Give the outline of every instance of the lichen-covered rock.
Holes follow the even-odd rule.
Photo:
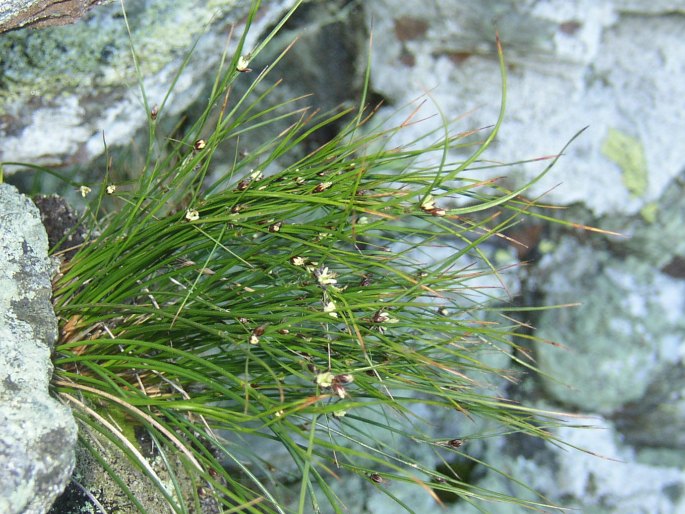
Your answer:
[[[617,247],[622,248],[625,252],[658,268],[668,275],[678,278],[685,278],[685,272],[679,270],[679,263],[685,255],[685,239],[682,235],[685,216],[685,171],[677,177],[662,196],[654,203],[653,207],[643,212],[641,216],[628,219],[617,219],[614,225],[611,220],[603,221],[603,226],[615,229],[625,236],[625,240],[620,240],[616,242]]]
[[[449,120],[468,112],[463,129],[490,126],[497,118],[501,88],[495,44],[496,30],[502,39],[508,68],[507,113],[496,143],[488,153],[490,159],[507,162],[547,155],[559,150],[574,133],[588,125],[588,131],[568,149],[560,165],[533,188],[531,195],[545,194],[545,201],[567,205],[580,202],[597,215],[620,213],[634,214],[659,198],[685,165],[685,147],[676,143],[685,137],[678,108],[685,96],[685,81],[679,80],[685,65],[685,52],[680,42],[685,25],[682,2],[562,0],[520,1],[447,0],[443,2],[405,2],[394,0],[367,2],[368,19],[374,34],[372,86],[389,101],[388,111],[429,93],[431,99],[420,111],[425,118],[438,111],[430,106],[434,103]],[[428,126],[438,127],[443,119],[437,115],[426,123],[416,124],[398,134],[398,142],[409,141]],[[541,168],[516,169],[521,184],[535,175]]]
[[[663,372],[651,383],[643,397],[626,405],[614,417],[617,429],[621,432],[626,442],[636,447],[647,447],[676,448],[685,451],[685,367],[682,362],[681,354],[681,362],[670,366],[665,366]],[[678,354],[678,347],[672,349]],[[681,348],[679,353],[685,353]]]
[[[449,119],[460,119],[464,130],[491,125],[497,118],[501,89],[494,36],[498,30],[507,63],[507,110],[502,127],[486,158],[504,162],[553,154],[576,132],[589,124],[588,130],[570,147],[555,168],[530,191],[531,198],[543,193],[542,202],[573,206],[573,214],[558,214],[569,220],[615,230],[626,237],[608,237],[588,232],[550,242],[547,258],[526,267],[527,294],[535,293],[542,305],[581,303],[579,307],[550,310],[531,320],[538,337],[566,344],[566,349],[539,342],[535,347],[537,364],[549,376],[534,388],[559,409],[609,415],[614,423],[606,432],[563,432],[580,446],[630,462],[630,466],[591,455],[537,450],[531,441],[503,440],[503,446],[490,445],[482,460],[504,464],[504,471],[567,505],[589,512],[681,512],[683,508],[683,461],[639,463],[635,448],[651,447],[672,454],[682,448],[685,425],[684,389],[685,325],[681,319],[685,303],[685,240],[682,236],[685,147],[678,144],[685,136],[678,108],[685,94],[685,53],[678,43],[685,28],[684,5],[676,0],[651,1],[635,0],[577,1],[452,0],[419,3],[382,0],[367,3],[367,18],[374,35],[372,86],[387,101],[381,115],[408,103],[415,107],[425,94],[430,100],[420,109],[424,119],[439,108],[441,115],[399,131],[394,142],[404,143]],[[507,175],[508,185],[526,183],[541,167],[492,170],[496,176]],[[495,512],[521,512],[519,508],[501,504],[487,508]],[[502,487],[503,492],[530,498],[529,491]],[[494,473],[478,486],[498,483]],[[501,460],[503,447],[509,447],[511,459]],[[406,110],[393,119],[402,122]]]
[[[72,23],[84,15],[89,7],[111,0],[9,0],[0,3],[0,33],[7,31],[28,27],[35,28]]]
[[[545,311],[538,322],[537,335],[544,339],[560,342],[567,346],[564,350],[541,342],[537,346],[538,363],[543,372],[556,379],[544,381],[548,390],[558,403],[574,406],[584,412],[616,413],[626,404],[640,400],[652,385],[660,380],[665,369],[681,364],[685,358],[685,322],[681,315],[685,307],[685,282],[666,275],[649,263],[631,257],[616,261],[604,250],[579,245],[576,241],[565,239],[555,252],[543,260],[542,268],[548,272],[539,283],[549,303],[559,305],[579,302],[578,307]]]
[[[0,183],[0,426],[2,430],[0,445],[0,512],[10,514],[37,514],[45,512],[65,486],[74,466],[74,449],[76,441],[76,425],[69,409],[48,395],[48,385],[52,372],[50,356],[57,334],[57,323],[51,304],[51,279],[54,269],[48,257],[47,237],[35,205],[11,186]]]
[[[521,485],[513,486],[500,475],[490,471],[477,485],[543,503],[548,502],[580,512],[601,514],[620,513],[642,513],[681,514],[685,508],[685,471],[680,467],[683,457],[683,452],[669,451],[670,457],[644,455],[621,442],[622,437],[611,422],[600,417],[575,419],[579,423],[589,425],[593,428],[567,428],[555,432],[559,439],[586,451],[577,451],[551,443],[541,443],[523,438],[516,441],[502,438],[498,444],[490,445],[486,460],[496,461],[503,471],[519,480]],[[519,514],[524,512],[519,506],[497,502],[487,509],[494,514]],[[462,505],[455,513],[474,514],[481,511]],[[543,495],[535,497],[534,490]]]
[[[55,165],[86,163],[104,153],[103,136],[109,146],[128,144],[138,129],[145,127],[148,116],[141,104],[138,76],[131,57],[131,43],[135,48],[150,108],[159,106],[158,124],[175,124],[178,115],[197,99],[214,77],[224,50],[234,49],[251,3],[232,0],[166,2],[162,0],[146,0],[125,3],[131,34],[129,38],[120,2],[95,7],[75,24],[30,31],[15,31],[0,36],[0,136],[3,141],[0,160]],[[278,20],[295,0],[266,1],[246,41],[246,49],[252,50],[261,32]],[[194,44],[195,57],[177,80],[172,95],[166,96],[184,60]],[[60,137],[53,137],[58,126]],[[233,27],[233,38],[228,39]]]

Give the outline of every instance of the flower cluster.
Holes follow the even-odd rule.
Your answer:
[[[447,214],[446,210],[436,205],[435,200],[433,196],[429,194],[422,202],[420,208],[425,212],[437,217],[442,217]]]
[[[354,378],[351,374],[341,374],[335,375],[330,372],[324,372],[316,375],[315,383],[322,388],[330,388],[336,396],[342,399],[346,398],[348,394],[344,386],[353,382]]]
[[[337,318],[338,317],[336,304],[332,300],[324,298],[323,303],[323,311],[333,318]]]
[[[323,287],[337,284],[337,274],[333,272],[329,271],[328,267],[322,267],[314,270],[314,275],[317,279],[318,283]]]

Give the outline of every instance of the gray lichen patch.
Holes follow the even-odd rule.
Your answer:
[[[159,0],[126,3],[126,21],[119,2],[96,7],[75,24],[52,27],[37,31],[22,30],[4,34],[0,39],[0,136],[3,141],[0,151],[0,160],[57,166],[89,162],[104,153],[103,134],[108,147],[129,144],[137,131],[150,121],[140,96],[140,86],[144,88],[150,109],[154,104],[160,107],[160,123],[172,124],[202,94],[203,86],[215,76],[225,49],[231,58],[244,27],[250,3],[233,0],[166,2]],[[253,49],[261,31],[272,26],[295,0],[284,0],[280,2],[265,2],[245,42],[246,48]],[[140,74],[136,70],[130,47],[135,51]],[[184,60],[192,50],[194,54],[185,65]],[[59,137],[55,137],[55,128],[59,127]],[[15,171],[14,167],[7,167],[7,173]]]
[[[0,475],[0,511],[4,514],[33,514],[44,513],[64,488],[74,466],[74,449],[77,433],[74,421],[69,409],[48,396],[38,394],[34,391],[25,392],[21,395],[13,395],[11,399],[3,398],[0,404],[0,424],[3,428],[2,441],[0,445],[0,460],[3,464],[3,471]]]
[[[54,268],[48,257],[47,238],[36,207],[27,197],[18,194],[12,186],[0,184],[0,223],[2,230],[0,237],[0,253],[3,262],[0,270],[0,376],[14,383],[22,383],[26,389],[42,390],[46,392],[50,373],[52,369],[49,357],[52,345],[56,339],[57,323],[51,306],[51,278]]]
[[[557,252],[542,264],[547,269],[564,267],[565,275],[551,275],[543,283],[548,303],[555,305],[567,304],[580,300],[581,304],[577,308],[549,310],[542,314],[537,325],[541,341],[552,341],[564,343],[566,350],[541,342],[536,345],[538,366],[545,374],[556,380],[545,380],[546,389],[557,402],[585,411],[615,414],[628,404],[642,401],[668,368],[682,365],[684,353],[682,347],[685,324],[680,314],[685,307],[685,283],[664,274],[643,260],[629,257],[621,261],[611,260],[608,252],[588,247],[580,247],[568,238],[562,241]],[[672,380],[668,387],[675,386]]]
[[[0,423],[1,430],[0,455],[3,471],[0,475],[0,513],[44,513],[64,487],[74,465],[74,448],[76,440],[76,425],[69,409],[48,395],[48,385],[52,372],[50,354],[56,338],[57,324],[51,303],[51,277],[54,270],[48,255],[47,237],[35,205],[10,185],[0,184]]]
[[[38,31],[18,31],[4,35],[0,40],[0,54],[4,55],[0,69],[0,97],[8,100],[35,96],[37,101],[49,102],[55,94],[77,88],[83,91],[137,84],[136,72],[132,62],[130,46],[133,41],[143,74],[147,76],[157,73],[173,59],[184,54],[215,16],[223,10],[233,6],[234,0],[214,1],[209,9],[206,2],[189,2],[185,9],[177,9],[167,2],[149,0],[126,4],[131,36],[130,40],[122,15],[121,5],[117,2],[95,8],[76,24],[53,27]]]

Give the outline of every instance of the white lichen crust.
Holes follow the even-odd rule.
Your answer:
[[[41,222],[38,210],[29,199],[19,193],[11,186],[0,183],[0,324],[0,426],[2,430],[0,441],[0,512],[8,514],[20,513],[29,514],[46,512],[66,485],[74,466],[74,450],[77,432],[76,425],[69,409],[48,395],[48,386],[52,371],[50,354],[56,339],[57,324],[50,300],[53,266],[48,256],[47,236]]]

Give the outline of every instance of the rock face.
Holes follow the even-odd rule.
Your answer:
[[[376,51],[373,58],[374,88],[397,106],[429,91],[431,99],[448,117],[469,111],[468,126],[481,127],[493,123],[497,116],[500,88],[494,44],[495,30],[499,31],[508,65],[508,111],[496,148],[490,156],[505,162],[549,154],[559,149],[577,130],[589,125],[588,132],[567,151],[564,163],[535,187],[532,195],[546,193],[545,200],[564,205],[580,202],[596,214],[637,213],[648,204],[658,200],[672,180],[681,173],[685,159],[685,149],[673,147],[673,136],[684,132],[674,106],[685,93],[685,85],[674,78],[685,62],[685,55],[677,44],[683,25],[682,2],[662,2],[659,10],[654,2],[589,1],[568,2],[551,0],[537,2],[506,0],[483,2],[476,0],[449,0],[429,5],[383,0],[368,4],[369,17],[373,17]],[[521,171],[522,179],[533,177],[533,170]],[[567,185],[549,191],[560,183]]]
[[[287,37],[304,34],[282,75],[294,77],[290,97],[312,92],[324,108],[354,100],[354,75],[363,72],[364,59],[359,41],[360,33],[373,32],[371,90],[386,100],[380,119],[428,94],[429,101],[422,108],[423,123],[411,125],[397,135],[397,144],[441,125],[430,105],[436,105],[450,120],[469,113],[459,126],[467,130],[494,124],[499,107],[500,84],[494,34],[499,30],[508,67],[507,112],[500,134],[485,158],[504,163],[554,154],[581,128],[590,126],[546,177],[535,185],[529,196],[570,208],[559,217],[622,233],[621,237],[563,229],[541,232],[540,259],[528,265],[520,283],[522,299],[534,292],[543,304],[582,303],[575,309],[547,311],[533,321],[538,337],[563,342],[566,351],[540,342],[533,349],[540,369],[553,378],[525,382],[516,395],[551,408],[590,416],[599,429],[559,433],[578,446],[618,461],[508,438],[482,444],[480,456],[502,464],[506,472],[541,490],[550,500],[591,513],[654,512],[665,514],[685,513],[685,325],[681,319],[685,303],[685,200],[685,129],[681,121],[685,91],[685,52],[681,43],[685,25],[685,8],[681,0],[492,0],[446,0],[438,2],[311,0],[286,28]],[[103,153],[102,131],[109,146],[128,144],[146,121],[128,51],[129,40],[116,4],[94,8],[79,24],[28,33],[16,31],[0,37],[0,53],[5,57],[0,72],[0,160],[59,165],[88,162]],[[160,123],[171,123],[201,95],[217,64],[231,24],[242,17],[246,2],[222,1],[177,3],[148,0],[127,4],[133,39],[138,49],[149,105],[161,104],[187,48],[197,39],[195,55],[159,114]],[[294,1],[269,1],[247,41],[250,48]],[[340,496],[354,498],[356,513],[396,512],[396,505],[356,498],[360,484],[348,484]],[[507,185],[524,184],[541,168],[521,165],[491,173],[509,176]],[[473,483],[511,493],[493,472],[473,472]],[[401,484],[395,483],[392,493],[411,502]],[[513,512],[509,506],[497,505],[492,512]],[[468,506],[455,504],[453,512],[468,512]],[[487,179],[487,169],[471,173]]]
[[[621,465],[584,454],[547,448],[530,452],[531,441],[506,440],[490,445],[484,452],[509,472],[561,504],[588,512],[655,512],[676,514],[685,510],[683,462],[685,331],[682,315],[685,304],[683,216],[685,150],[678,142],[685,138],[685,129],[679,119],[685,83],[685,53],[676,42],[685,28],[683,2],[609,1],[454,1],[417,3],[382,0],[367,4],[367,16],[374,19],[373,87],[390,105],[385,112],[429,93],[422,115],[429,116],[433,102],[449,120],[468,111],[465,128],[489,126],[496,121],[500,86],[494,44],[494,30],[499,30],[508,67],[507,114],[499,135],[486,158],[506,162],[555,153],[575,131],[589,124],[588,130],[569,148],[554,170],[530,190],[531,197],[545,194],[542,201],[573,207],[562,218],[622,233],[622,238],[559,229],[543,233],[544,257],[526,266],[525,285],[547,305],[581,303],[577,308],[548,310],[535,319],[537,337],[565,344],[565,350],[540,342],[535,348],[538,367],[549,377],[523,385],[542,406],[598,417],[581,420],[600,429],[562,433],[580,447],[621,461]],[[535,176],[540,168],[517,166],[514,170],[519,185]],[[478,484],[512,492],[489,472]],[[493,512],[513,512],[509,506],[495,506]],[[417,136],[409,131],[397,141]],[[511,174],[497,169],[496,176]]]
[[[36,514],[45,512],[65,487],[74,465],[74,451],[77,432],[75,422],[69,409],[49,396],[48,385],[52,372],[50,356],[57,334],[57,323],[51,305],[51,278],[54,268],[48,257],[47,237],[36,206],[12,186],[0,184],[0,342],[0,425],[3,429],[0,450],[0,512]]]
[[[96,4],[103,3],[108,0],[12,0],[3,2],[0,8],[0,33],[7,31],[28,27],[35,28],[71,23],[77,20],[85,14],[86,10]]]
[[[142,107],[136,71],[131,58],[130,41],[134,43],[150,108],[158,106],[158,124],[171,126],[213,79],[224,49],[229,45],[229,33],[235,28],[230,44],[235,46],[251,2],[224,0],[212,2],[210,8],[205,1],[193,0],[179,3],[160,0],[145,0],[126,4],[131,30],[131,40],[123,22],[120,2],[94,7],[78,23],[36,31],[14,31],[0,37],[0,124],[0,160],[36,163],[56,166],[88,162],[104,153],[103,137],[109,146],[129,144],[137,131],[146,126],[148,115]],[[246,43],[246,48],[252,49],[261,31],[277,21],[294,0],[267,2]],[[193,66],[176,78],[184,58],[195,44]],[[167,92],[175,79],[174,92],[167,98]],[[62,128],[58,137],[54,137],[55,125]]]

